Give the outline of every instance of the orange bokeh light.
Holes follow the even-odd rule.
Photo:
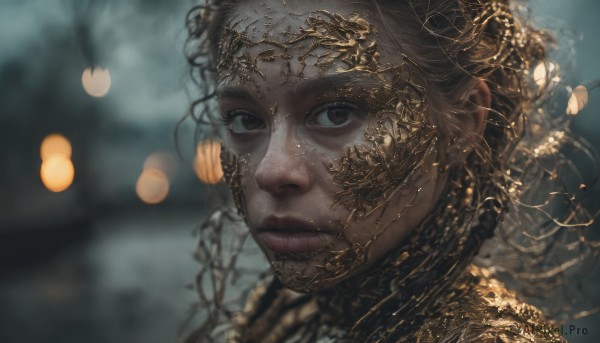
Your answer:
[[[160,151],[152,154],[145,160],[143,169],[157,169],[163,171],[168,177],[172,177],[175,173],[177,168],[177,161],[175,157],[171,153],[164,151]]]
[[[159,169],[150,168],[143,170],[136,183],[136,192],[138,196],[144,203],[151,204],[157,204],[162,202],[167,196],[169,192],[169,181],[167,175]]]
[[[194,163],[194,167],[196,174],[201,181],[207,184],[217,184],[223,177],[223,172],[220,159],[221,143],[214,141],[206,141],[198,144],[196,157]]]
[[[111,77],[110,73],[108,69],[98,68],[86,68],[82,75],[82,84],[84,89],[90,96],[95,97],[104,97],[109,91],[111,87]]]
[[[58,154],[52,154],[42,161],[40,173],[41,179],[45,187],[54,192],[60,192],[65,190],[72,184],[74,177],[74,167],[72,161],[66,156]]]
[[[43,139],[40,150],[40,154],[43,161],[51,155],[61,155],[67,158],[71,158],[72,148],[70,143],[63,135],[59,134],[50,134]]]

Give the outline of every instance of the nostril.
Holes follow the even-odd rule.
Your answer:
[[[282,185],[278,187],[279,190],[294,189],[298,189],[299,187],[298,185],[289,183],[289,184]]]
[[[296,184],[292,183],[288,183],[280,185],[273,185],[273,187],[271,187],[258,182],[256,182],[257,185],[260,190],[273,194],[283,193],[287,191],[291,191],[300,189],[300,186]]]

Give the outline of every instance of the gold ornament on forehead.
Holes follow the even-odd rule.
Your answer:
[[[335,72],[364,71],[370,73],[376,72],[380,67],[380,56],[375,38],[373,25],[356,13],[352,14],[347,18],[339,14],[333,14],[326,11],[318,11],[305,19],[304,26],[300,27],[299,32],[283,32],[283,37],[289,37],[281,42],[267,37],[266,33],[262,39],[255,39],[252,33],[256,30],[255,21],[240,30],[236,29],[244,19],[228,24],[225,29],[219,48],[219,58],[218,69],[220,82],[229,81],[254,82],[256,76],[264,79],[264,75],[257,66],[259,62],[273,62],[280,60],[282,64],[282,73],[289,78],[294,76],[298,79],[304,77],[304,70],[310,60],[322,74],[332,69],[336,62],[341,62],[343,66],[338,66]],[[305,50],[298,58],[301,67],[294,74],[291,70],[290,62],[291,58],[290,51],[299,48]],[[257,52],[253,51],[256,47],[266,45],[264,50]]]
[[[371,36],[374,31],[373,25],[355,13],[346,18],[339,14],[332,14],[326,11],[317,11],[322,15],[306,18],[307,27],[300,29],[300,33],[288,33],[292,38],[285,43],[289,45],[295,44],[310,39],[310,46],[307,52],[301,57],[301,61],[312,55],[316,49],[323,48],[327,50],[326,54],[317,55],[317,61],[315,65],[323,73],[331,69],[336,61],[344,62],[346,68],[337,67],[336,72],[360,71],[375,72],[380,68],[380,55],[377,48],[377,41]]]

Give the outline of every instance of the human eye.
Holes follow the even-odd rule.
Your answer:
[[[349,124],[352,120],[356,118],[358,111],[358,107],[352,104],[344,102],[334,102],[318,107],[309,118],[309,124],[324,127],[328,127],[332,128],[339,127],[343,127]]]
[[[227,112],[223,115],[223,123],[228,129],[234,133],[248,133],[254,131],[265,129],[266,125],[265,121],[248,111],[242,110],[235,110]]]

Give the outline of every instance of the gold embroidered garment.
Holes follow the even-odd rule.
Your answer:
[[[566,342],[552,323],[546,320],[538,309],[519,300],[514,292],[506,289],[502,283],[490,276],[488,270],[470,265],[454,284],[442,293],[432,306],[438,309],[420,320],[409,320],[414,323],[408,328],[397,328],[385,334],[381,332],[362,332],[349,334],[349,330],[335,324],[345,324],[347,318],[330,318],[317,303],[333,299],[319,299],[319,296],[300,295],[287,289],[274,280],[260,285],[253,292],[243,312],[235,318],[228,342],[262,342],[266,343],[285,342],[509,342]],[[365,299],[358,295],[346,294],[354,297],[359,303]],[[360,314],[347,313],[346,316],[350,318]],[[397,318],[390,326],[402,321],[402,318]],[[388,317],[393,316],[391,312],[382,314]],[[398,336],[399,331],[407,334]]]

